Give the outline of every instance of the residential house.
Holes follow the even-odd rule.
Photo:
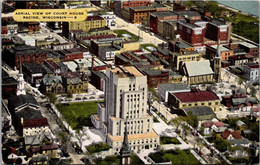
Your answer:
[[[227,129],[223,132],[222,131],[222,136],[223,138],[228,140],[233,139],[241,139],[244,137],[241,136],[239,131],[234,131],[232,132]]]
[[[88,90],[88,78],[85,74],[81,74],[77,72],[68,72],[66,73],[61,73],[61,75],[63,83],[64,88],[66,93],[73,93],[71,94],[80,93],[86,93]]]
[[[231,144],[232,147],[241,146],[249,148],[251,144],[251,141],[247,140],[249,139],[243,138],[241,139],[232,139],[228,140]]]
[[[65,88],[63,86],[63,81],[61,76],[53,76],[45,75],[43,78],[43,79],[39,88],[39,90],[43,93],[48,93],[61,94],[65,93]]]
[[[201,125],[201,126],[203,129],[203,133],[204,135],[208,135],[216,131],[217,132],[219,132],[221,128],[227,128],[225,127],[224,127],[224,123],[222,122],[217,122],[209,121],[205,121],[207,122],[203,122]]]
[[[214,112],[218,112],[220,109],[220,100],[216,94],[214,92],[210,91],[198,91],[197,89],[193,89],[189,92],[183,92],[173,93],[169,93],[168,100],[168,104],[176,109],[181,109],[189,107],[206,106],[211,107],[211,108]]]
[[[241,133],[241,131],[246,129],[247,127],[245,123],[243,121],[239,120],[236,122],[236,127]]]

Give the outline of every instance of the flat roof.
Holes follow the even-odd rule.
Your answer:
[[[227,48],[222,45],[219,45],[220,50],[221,52],[224,51],[229,51],[231,50]],[[212,48],[216,50],[217,50],[218,45],[211,45],[213,46],[209,46]]]
[[[259,47],[255,45],[248,42],[242,42],[238,44],[249,48],[257,48]]]
[[[185,90],[189,90],[190,92],[190,87],[187,85],[183,83],[169,83],[165,84],[159,84],[158,87],[159,89],[159,87],[165,90],[166,91],[174,91]]]
[[[133,140],[144,139],[151,138],[155,138],[159,137],[157,133],[153,130],[152,132],[143,134],[138,134],[128,135],[128,139],[129,141]],[[109,138],[113,141],[123,141],[124,136],[113,136],[110,134],[108,134]]]
[[[129,77],[130,74],[131,76],[131,74],[137,77],[141,76],[145,76],[133,66],[124,66],[126,67],[119,66],[121,67],[116,67],[113,69],[114,68],[109,68],[109,70],[115,74],[120,76],[121,77]]]
[[[173,16],[177,16],[179,15],[171,11],[166,11],[164,12],[155,12],[150,15],[153,15],[158,17],[162,17]]]

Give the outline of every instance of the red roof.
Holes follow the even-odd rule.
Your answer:
[[[229,138],[227,137],[232,133],[227,129],[223,132],[222,133],[222,137],[225,139]]]
[[[40,149],[45,150],[53,150],[58,149],[58,145],[54,143],[50,144],[42,145],[41,147],[37,146],[38,147],[33,147],[32,152],[36,153],[41,151],[40,150]]]
[[[210,122],[205,122],[201,125],[205,128],[208,128],[212,126],[213,124],[213,122],[208,121]]]
[[[38,119],[34,119],[24,120],[22,127],[23,125],[23,129],[24,128],[41,127],[48,126],[48,123],[46,118],[40,118]]]
[[[54,61],[50,60],[45,60],[51,67],[55,69],[59,69],[59,67]]]
[[[257,64],[255,65],[248,65],[249,68],[259,68],[259,65]]]
[[[88,21],[91,20],[104,20],[104,18],[97,16],[88,16],[86,20]]]
[[[182,102],[199,102],[204,101],[219,100],[218,96],[214,93],[210,91],[198,91],[194,92],[186,92],[174,93],[170,93]]]
[[[256,108],[253,108],[254,113],[255,112],[259,112],[259,108],[258,107],[254,107]]]
[[[241,136],[239,131],[235,131],[231,133],[235,139],[242,139],[242,136]]]
[[[218,127],[224,127],[224,123],[222,122],[214,122],[214,124]]]

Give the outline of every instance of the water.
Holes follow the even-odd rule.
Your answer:
[[[259,1],[251,1],[247,0],[243,1],[232,1],[228,0],[230,1],[217,0],[219,3],[224,5],[241,11],[246,13],[254,15],[259,17]]]

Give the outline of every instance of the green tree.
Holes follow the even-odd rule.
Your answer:
[[[189,11],[190,7],[191,7],[195,4],[194,3],[193,1],[184,1],[184,5]]]
[[[198,119],[196,115],[195,115],[190,111],[189,110],[188,115],[187,122],[195,129],[197,129],[198,125]]]
[[[182,135],[183,135],[185,140],[187,140],[187,136],[189,133],[189,127],[185,124],[182,125],[183,130]]]
[[[65,132],[61,131],[57,133],[57,137],[61,144],[63,149],[64,149],[65,152],[67,152],[68,141],[69,143],[71,136],[71,135]]]
[[[226,151],[227,149],[231,147],[231,146],[230,142],[226,140],[221,137],[217,136],[215,141],[214,141],[216,149],[217,149],[222,152]]]
[[[257,96],[256,95],[257,89],[256,91],[255,87],[251,86],[250,88],[249,86],[250,92],[249,94],[253,97]]]
[[[53,93],[49,93],[51,92],[44,94],[49,98],[51,103],[55,104],[57,100],[56,95]]]

